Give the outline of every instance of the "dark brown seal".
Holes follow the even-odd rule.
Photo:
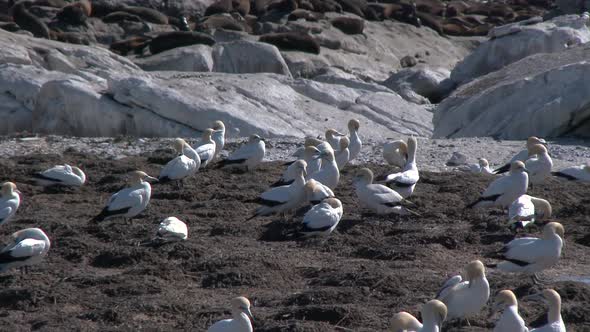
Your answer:
[[[110,45],[110,50],[113,52],[123,56],[127,55],[128,53],[132,51],[137,54],[142,54],[143,50],[150,42],[151,38],[147,37],[131,37],[133,38],[126,39],[121,41],[115,42]]]
[[[149,48],[152,54],[156,54],[168,50],[175,48],[197,44],[203,44],[211,46],[211,45],[215,44],[215,39],[211,35],[199,32],[173,31],[175,32],[167,32],[161,33],[156,37],[152,39],[149,45]]]
[[[29,1],[23,1],[14,5],[11,10],[12,12],[14,22],[18,24],[21,28],[30,32],[36,37],[50,39],[50,31],[46,24],[37,17],[31,13],[27,10],[27,6],[32,3]]]
[[[205,31],[213,29],[222,29],[236,31],[245,31],[245,27],[242,23],[235,20],[232,16],[220,14],[216,14],[207,17],[201,22],[195,25],[195,30],[200,31]]]
[[[146,8],[142,7],[128,6],[123,6],[120,10],[138,16],[147,22],[156,24],[167,25],[168,23],[168,17],[164,14],[154,9]]]
[[[313,12],[308,10],[301,9],[297,9],[289,14],[288,19],[290,21],[295,21],[301,19],[303,19],[310,22],[316,22],[325,17],[322,13]]]
[[[232,10],[237,12],[242,16],[244,17],[250,13],[251,5],[250,0],[232,0]]]
[[[208,16],[216,14],[229,13],[233,10],[232,0],[218,0],[206,8],[204,16]]]
[[[126,12],[120,11],[116,11],[118,12],[113,12],[107,15],[102,18],[102,21],[106,23],[119,23],[123,21],[138,22],[143,22],[143,21],[139,16]]]
[[[76,25],[81,25],[85,23],[88,17],[90,17],[92,9],[90,2],[86,0],[83,0],[63,7],[61,11],[57,13],[56,17],[61,21],[69,24]]]
[[[311,0],[311,2],[313,6],[315,11],[322,13],[331,12],[335,12],[339,13],[343,11],[343,9],[341,5],[337,2],[333,0]]]
[[[355,34],[362,34],[364,29],[364,21],[365,20],[351,17],[337,17],[330,21],[332,25],[346,34],[354,35]]]
[[[56,32],[52,31],[52,39],[62,42],[73,44],[84,45],[90,45],[90,41],[88,37],[85,35],[81,33],[73,32]]]
[[[316,39],[309,35],[297,32],[286,32],[284,33],[273,33],[260,36],[259,41],[267,43],[274,45],[281,50],[285,50],[300,51],[309,53],[320,54],[320,45]]]

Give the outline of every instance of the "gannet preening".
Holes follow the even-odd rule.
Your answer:
[[[336,198],[328,198],[316,205],[315,205],[304,215],[303,222],[303,227],[299,232],[306,236],[317,235],[329,235],[337,226],[343,214],[343,209],[341,201]]]
[[[527,301],[529,300],[536,301],[540,301],[547,302],[549,307],[547,315],[547,324],[541,327],[534,329],[528,330],[531,332],[566,332],[566,328],[564,324],[563,320],[561,316],[561,297],[555,290],[551,289],[546,289],[541,292],[542,293],[534,294],[523,297],[523,301]]]
[[[543,183],[545,179],[551,175],[551,169],[553,165],[552,159],[548,154],[546,147],[540,144],[531,145],[528,149],[528,153],[529,159],[526,160],[525,165],[529,175],[529,181],[531,185],[535,185]]]
[[[342,170],[347,163],[348,163],[350,157],[349,144],[349,140],[347,136],[341,138],[339,143],[340,145],[339,150],[335,152],[335,156],[336,162],[337,165],[339,170]]]
[[[334,152],[331,148],[320,152],[317,158],[321,158],[322,162],[320,170],[309,176],[309,179],[313,179],[320,182],[328,187],[333,190],[335,189],[339,182],[340,177],[340,173],[334,156]]]
[[[531,276],[536,285],[539,280],[536,274],[555,265],[559,260],[564,242],[564,228],[560,223],[554,222],[550,222],[544,226],[542,238],[524,237],[515,239],[506,244],[498,253],[498,258],[504,261],[497,264],[492,264],[488,267],[495,267],[504,272],[521,273]]]
[[[438,300],[430,300],[421,307],[421,315],[424,323],[420,323],[417,319],[407,312],[400,312],[395,315],[394,316],[391,322],[391,327],[390,331],[395,332],[404,332],[408,331],[419,332],[437,332],[441,331],[441,327],[447,316],[447,308],[445,304]]]
[[[524,162],[529,156],[528,148],[533,145],[537,144],[541,144],[547,147],[547,143],[544,139],[535,137],[536,136],[532,136],[527,139],[526,145],[526,149],[522,150],[512,157],[510,161],[501,167],[493,171],[496,174],[501,174],[506,172],[510,170],[512,163],[516,161],[520,161]]]
[[[151,186],[146,180],[158,181],[158,179],[152,177],[141,171],[135,171],[131,173],[130,187],[123,189],[112,195],[104,209],[95,217],[91,220],[97,222],[118,217],[129,218],[133,218],[143,211],[147,206],[151,196]]]
[[[400,194],[403,198],[407,198],[411,196],[419,179],[419,172],[416,163],[417,140],[413,137],[409,137],[407,142],[408,150],[408,156],[406,164],[402,169],[402,172],[390,174],[386,176],[384,181],[386,185]]]
[[[206,331],[209,332],[253,332],[253,328],[250,319],[253,319],[253,316],[250,310],[250,303],[248,299],[244,297],[237,297],[231,300],[232,316],[234,318],[222,320],[215,323]]]
[[[146,241],[142,242],[141,245],[150,246],[159,246],[167,243],[174,242],[183,241],[188,238],[188,228],[186,224],[182,221],[175,217],[166,217],[159,225],[156,235],[153,239]]]
[[[5,272],[13,268],[22,267],[27,267],[39,263],[46,255],[50,248],[50,241],[46,234],[40,228],[30,228],[18,231],[12,234],[13,242],[5,247],[0,251],[0,272]]]
[[[401,195],[392,189],[380,184],[373,184],[373,172],[367,168],[363,168],[358,171],[353,179],[353,183],[358,198],[361,204],[367,208],[378,214],[383,214],[394,213],[404,215],[412,214],[416,215],[416,213],[402,206],[403,198]]]
[[[525,194],[518,197],[509,207],[508,211],[510,228],[514,230],[522,229],[535,222],[536,218],[550,218],[552,214],[552,208],[549,202],[546,200],[530,196]]]
[[[333,150],[338,150],[340,146],[340,140],[341,138],[346,136],[347,135],[341,133],[334,129],[331,128],[326,130],[325,135],[326,141],[329,143]]]
[[[176,138],[173,143],[174,148],[180,155],[168,162],[160,172],[158,179],[159,181],[164,182],[174,180],[180,180],[197,172],[201,163],[198,153],[193,149],[190,146],[186,141],[180,138]],[[197,159],[195,160],[189,157],[190,156]],[[187,151],[189,156],[185,155]]]
[[[440,300],[447,306],[449,319],[457,318],[462,319],[468,319],[470,316],[477,315],[486,304],[489,298],[490,292],[489,284],[485,274],[485,267],[481,261],[476,260],[469,263],[465,268],[466,278],[464,282],[461,275],[457,275],[447,280],[437,294],[436,299]]]
[[[305,184],[304,188],[306,199],[310,204],[314,205],[319,204],[326,199],[335,197],[334,192],[328,187],[317,181],[310,179]]]
[[[568,167],[556,172],[552,172],[552,175],[559,177],[564,178],[568,180],[573,181],[590,182],[590,163],[586,163],[588,164],[578,166],[574,166]]]
[[[17,188],[15,184],[11,182],[4,182],[1,187],[0,210],[0,225],[5,224],[11,220],[15,214],[20,204],[20,192]]]
[[[526,173],[524,163],[520,161],[517,161],[512,163],[509,175],[501,177],[493,181],[487,188],[478,200],[466,206],[466,208],[478,208],[498,206],[499,207],[507,207],[520,196],[525,194],[527,192],[528,184],[528,174]]]
[[[86,180],[86,176],[83,171],[79,167],[74,167],[66,164],[64,165],[58,165],[46,170],[45,171],[33,174],[33,176],[38,184],[44,186],[52,186],[56,185],[63,186],[82,186]]]
[[[394,140],[396,141],[387,142],[383,144],[383,158],[388,164],[402,168],[406,165],[406,162],[408,158],[408,148],[406,142],[402,140]]]
[[[478,158],[478,163],[465,166],[460,168],[462,171],[467,171],[472,173],[481,174],[493,174],[493,172],[489,166],[489,163],[487,159],[483,158]]]
[[[493,332],[504,332],[508,331],[519,332],[527,332],[529,331],[518,311],[518,304],[517,299],[513,292],[509,290],[501,290],[495,298],[495,300],[492,309],[493,313],[501,311],[503,312],[495,325]]]
[[[270,189],[259,196],[255,201],[263,206],[258,208],[253,216],[247,219],[248,220],[252,219],[258,216],[265,216],[277,213],[284,213],[296,209],[304,202],[305,198],[304,185],[305,185],[306,163],[302,159],[295,162],[297,171],[297,175],[293,183],[289,185],[276,187]]]
[[[358,134],[358,131],[360,127],[360,122],[355,119],[351,119],[348,123],[349,135],[350,145],[349,143],[350,157],[349,161],[356,159],[360,152],[362,147],[362,143]]]
[[[229,166],[245,166],[247,170],[252,170],[261,163],[264,158],[265,154],[265,144],[264,139],[257,135],[251,135],[247,143],[243,144],[235,151],[231,154],[224,160],[220,161],[220,167]]]
[[[215,154],[216,149],[216,145],[212,138],[213,130],[214,129],[208,128],[203,132],[201,141],[193,148],[198,154],[200,158],[201,162],[201,168],[205,168],[213,158]]]
[[[225,145],[225,133],[226,129],[224,124],[222,121],[218,120],[213,123],[212,129],[214,130],[212,135],[212,139],[215,143],[215,150],[213,159],[216,159],[219,155],[219,154],[223,149]]]

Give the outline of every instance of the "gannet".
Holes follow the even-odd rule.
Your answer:
[[[212,138],[213,129],[209,128],[203,132],[201,141],[193,148],[198,154],[200,158],[201,162],[201,168],[205,168],[213,158],[215,154],[216,145]]]
[[[476,164],[467,165],[463,167],[460,168],[460,170],[478,174],[493,174],[493,172],[489,166],[489,163],[487,159],[483,158],[478,158],[478,163]]]
[[[334,129],[331,128],[326,130],[325,135],[326,140],[330,145],[333,150],[338,150],[340,146],[340,140],[341,138],[346,136],[347,135],[341,133]]]
[[[574,166],[568,167],[556,172],[552,172],[552,175],[564,178],[568,180],[573,181],[590,182],[590,163],[586,163],[588,164],[578,166]]]
[[[309,175],[309,179],[313,179],[325,185],[331,189],[334,190],[337,185],[338,185],[340,177],[340,173],[334,157],[334,151],[331,149],[320,152],[319,156],[316,158],[321,158],[322,162],[321,169],[313,174]]]
[[[307,163],[307,173],[306,180],[309,180],[312,174],[313,174],[320,170],[321,166],[321,159],[319,158],[320,152],[318,149],[312,146],[306,146],[302,155],[303,160]],[[294,163],[296,161],[284,163],[289,166],[287,168],[284,172],[279,180],[271,185],[271,187],[286,185],[292,183],[297,173]]]
[[[339,170],[342,170],[349,160],[350,154],[349,147],[348,149],[349,143],[349,139],[346,137],[342,137],[340,140],[339,144],[340,144],[339,150],[335,152],[335,156],[336,162],[337,165]]]
[[[503,290],[496,295],[492,310],[494,312],[503,311],[495,326],[493,332],[505,332],[509,331],[514,332],[527,332],[529,331],[518,311],[518,306],[517,299],[513,292],[509,290]]]
[[[201,161],[199,155],[190,146],[186,141],[180,138],[176,138],[173,143],[174,148],[179,155],[167,163],[160,172],[158,179],[162,182],[173,180],[179,180],[196,173],[200,166]],[[189,151],[189,154],[197,159],[194,160],[185,155],[185,151]]]
[[[490,267],[495,267],[504,272],[521,273],[531,276],[536,285],[539,280],[536,273],[554,266],[559,260],[564,242],[564,228],[560,223],[554,222],[550,222],[544,226],[542,238],[524,237],[515,239],[506,244],[498,253],[498,258],[504,261],[497,264],[491,264]]]
[[[469,263],[465,268],[466,278],[464,282],[461,275],[457,275],[447,280],[437,294],[436,299],[440,300],[447,306],[449,319],[458,318],[467,318],[479,313],[486,304],[489,298],[490,292],[489,284],[485,274],[485,267],[481,261],[476,260]]]
[[[523,301],[533,300],[534,301],[540,301],[547,302],[549,307],[547,315],[547,319],[548,323],[540,328],[529,330],[531,332],[566,332],[566,328],[564,324],[563,320],[561,316],[561,297],[555,290],[551,289],[546,289],[539,293],[530,295],[523,297]]]
[[[12,268],[25,267],[39,263],[46,255],[50,248],[50,241],[46,234],[39,228],[30,228],[18,231],[12,234],[13,242],[5,247],[0,251],[0,272],[5,272]]]
[[[536,144],[529,147],[528,151],[529,155],[529,159],[526,160],[525,165],[529,175],[529,181],[531,185],[535,185],[543,183],[545,179],[551,175],[551,169],[553,165],[552,159],[548,154],[546,147],[540,144]]]
[[[215,150],[213,159],[215,160],[219,155],[219,153],[223,150],[225,143],[225,126],[223,122],[219,120],[218,120],[213,123],[212,129],[214,130],[212,135],[212,139],[215,143]]]
[[[446,318],[447,314],[447,309],[444,303],[438,300],[430,300],[421,307],[421,315],[423,320],[423,324],[410,314],[406,312],[400,312],[395,315],[394,316],[391,322],[391,327],[390,331],[395,332],[403,332],[407,331],[418,332],[437,332],[441,331],[442,324]]]
[[[360,122],[355,119],[351,119],[348,123],[349,135],[350,145],[349,143],[350,157],[349,161],[356,159],[360,152],[362,147],[362,143],[358,134],[358,131],[360,127]]]
[[[253,216],[247,219],[248,220],[258,216],[266,216],[275,213],[284,213],[297,208],[305,201],[304,184],[305,186],[306,163],[302,159],[295,162],[297,170],[297,175],[293,183],[289,185],[276,187],[270,189],[259,196],[255,201],[263,206],[258,208]]]
[[[130,174],[131,177],[130,182],[131,186],[120,191],[112,195],[107,204],[100,213],[100,214],[93,218],[94,222],[106,220],[118,217],[129,218],[133,218],[143,211],[147,206],[149,202],[151,194],[151,185],[144,180],[148,180],[158,181],[157,179],[152,177],[141,171],[135,171]]]
[[[20,204],[20,192],[17,188],[15,184],[11,182],[4,182],[1,187],[0,210],[0,225],[5,224],[11,220],[15,214]]]
[[[408,156],[408,148],[406,142],[402,140],[394,140],[396,141],[387,142],[383,144],[383,158],[388,164],[402,168],[406,165],[406,163]]]
[[[331,145],[327,142],[321,140],[314,137],[306,137],[304,142],[304,146],[298,149],[294,152],[292,156],[298,158],[298,159],[302,159],[304,158],[304,154],[305,148],[310,146],[318,148],[318,150],[324,150],[328,147],[332,148],[331,147]]]
[[[227,166],[245,166],[247,170],[252,170],[261,163],[264,158],[265,154],[265,144],[264,139],[257,135],[251,135],[247,143],[243,144],[235,151],[231,154],[224,160],[220,162],[220,167]]]
[[[66,164],[64,165],[58,165],[46,170],[42,172],[36,173],[33,176],[38,184],[44,186],[51,186],[55,185],[68,186],[81,186],[85,183],[86,179],[84,172],[80,168],[74,167]]]
[[[186,224],[182,221],[175,217],[167,217],[160,223],[155,237],[153,239],[141,242],[140,245],[151,246],[159,246],[167,243],[174,242],[183,241],[188,238],[188,228]]]
[[[335,197],[333,191],[328,187],[319,182],[313,179],[309,179],[305,184],[304,188],[306,199],[311,203],[309,204],[315,205],[320,203],[327,198],[331,198]]]
[[[406,164],[402,169],[402,172],[390,174],[386,176],[384,181],[386,185],[400,194],[403,198],[407,198],[411,196],[419,179],[419,172],[416,163],[417,140],[413,137],[409,137],[407,142],[408,150],[408,158]]]
[[[518,197],[509,207],[508,213],[509,215],[509,224],[511,229],[521,229],[535,222],[536,217],[543,218],[550,218],[552,213],[552,208],[549,202],[546,200],[530,196],[525,194]]]
[[[341,201],[336,198],[327,198],[320,203],[313,206],[303,217],[303,227],[300,232],[306,236],[313,235],[329,235],[337,226],[343,214],[343,209]]]
[[[390,188],[380,184],[373,184],[373,172],[367,168],[359,169],[353,179],[353,184],[360,203],[367,208],[378,214],[394,213],[403,215],[412,214],[416,213],[402,206],[403,197],[398,193]]]
[[[237,297],[231,300],[232,316],[234,318],[222,320],[215,323],[206,331],[209,332],[253,332],[253,328],[250,319],[253,319],[253,316],[250,310],[250,303],[248,299],[244,297]]]
[[[543,139],[535,137],[536,136],[532,136],[527,139],[526,145],[526,149],[522,150],[512,157],[510,161],[501,167],[493,171],[496,174],[501,174],[506,172],[510,170],[511,164],[516,161],[520,161],[524,162],[528,157],[528,147],[537,144],[541,144],[547,146],[547,142]]]
[[[477,208],[497,206],[502,207],[507,207],[520,196],[527,192],[528,182],[528,174],[526,173],[524,163],[520,161],[512,162],[510,173],[508,176],[501,177],[493,181],[487,188],[478,200],[466,206],[466,208]]]

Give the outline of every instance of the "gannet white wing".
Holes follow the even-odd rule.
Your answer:
[[[585,167],[590,167],[585,165],[578,166],[574,166],[568,167],[556,172],[552,172],[553,175],[567,179],[567,180],[576,181],[590,182],[590,171],[586,170],[585,171]]]
[[[512,220],[516,218],[520,220],[531,220],[535,215],[535,209],[529,195],[520,195],[509,207],[509,220]]]
[[[16,210],[17,209],[13,206],[7,206],[1,209],[0,210],[0,224],[5,219],[13,214]]]
[[[202,167],[206,166],[208,163],[213,157],[215,153],[215,144],[213,143],[209,143],[201,145],[195,149],[199,156],[201,160],[201,163]]]
[[[171,240],[183,240],[187,239],[188,235],[188,229],[185,223],[174,217],[169,217],[160,223],[157,234],[160,237]]]
[[[321,203],[316,205],[309,210],[304,216],[303,223],[308,230],[313,231],[321,231],[328,230],[339,222],[341,215],[327,203]]]
[[[191,174],[196,171],[196,162],[193,160],[183,155],[180,155],[168,162],[161,171],[159,177],[160,180],[167,178],[173,180],[181,179]]]
[[[5,264],[15,262],[23,261],[32,257],[41,255],[44,251],[46,247],[45,241],[28,238],[21,241],[10,246],[4,248],[0,253],[0,264]]]
[[[264,201],[273,202],[280,204],[287,202],[291,198],[291,194],[289,186],[279,186],[281,187],[276,187],[264,192],[260,195],[260,198],[264,200]]]
[[[456,275],[446,280],[445,282],[435,297],[437,299],[445,299],[454,288],[455,286],[460,285],[463,280],[462,279],[461,275]]]
[[[112,195],[106,208],[110,211],[114,211],[126,209],[130,209],[134,207],[142,205],[143,199],[142,188],[138,189],[126,188]]]
[[[256,151],[257,145],[255,144],[243,144],[235,151],[230,155],[229,154],[228,160],[244,160],[248,159],[252,157],[256,154],[257,150]]]
[[[517,263],[520,262],[530,264],[537,262],[544,257],[552,256],[553,252],[553,247],[547,244],[547,242],[537,238],[519,238],[518,241],[513,240],[502,249],[504,259],[512,262],[523,267],[523,265]]]

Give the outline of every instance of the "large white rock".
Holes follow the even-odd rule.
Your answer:
[[[274,73],[291,76],[289,69],[278,49],[274,45],[253,41],[239,40],[225,43],[218,43],[214,46],[213,53],[213,58],[214,62],[213,71],[217,72],[232,73]]]
[[[473,79],[494,71],[533,54],[558,52],[570,47],[590,41],[590,31],[586,25],[587,20],[579,15],[558,16],[546,22],[530,25],[520,25],[516,23],[506,27],[498,27],[499,31],[509,30],[510,33],[483,43],[472,53],[459,63],[451,72],[451,80],[457,84],[462,84]],[[494,34],[497,30],[493,30],[489,33]]]
[[[207,72],[211,71],[213,67],[212,48],[207,45],[193,45],[191,46],[176,48],[144,58],[137,58],[133,60],[138,66],[147,71],[184,71]]]

